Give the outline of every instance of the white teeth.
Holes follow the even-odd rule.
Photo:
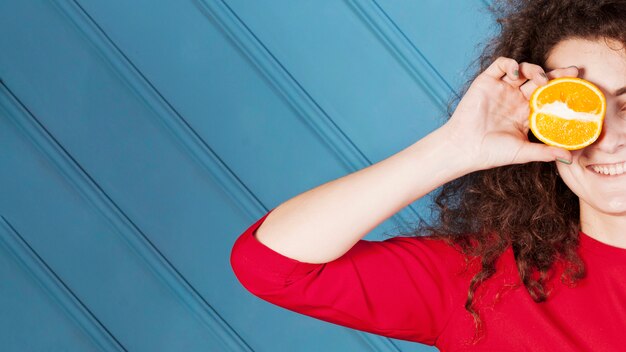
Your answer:
[[[620,164],[612,165],[608,167],[604,166],[592,166],[592,168],[595,172],[606,175],[619,175],[623,174],[626,170],[626,163],[622,163]]]

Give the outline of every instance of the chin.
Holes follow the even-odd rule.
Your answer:
[[[597,202],[591,205],[597,212],[603,213],[607,215],[616,216],[626,216],[626,199],[616,199],[612,200],[608,199],[601,202]]]

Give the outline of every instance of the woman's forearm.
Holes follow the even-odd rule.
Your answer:
[[[356,243],[381,223],[408,205],[448,182],[475,170],[467,152],[455,147],[454,136],[448,132],[445,125],[405,149],[375,164],[297,195],[276,207],[257,230],[256,237],[262,243],[282,255],[307,263],[326,263],[343,255]]]

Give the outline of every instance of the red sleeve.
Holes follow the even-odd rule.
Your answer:
[[[453,310],[463,306],[464,302],[455,267],[462,263],[460,254],[442,242],[414,237],[396,237],[381,241],[360,240],[340,258],[324,264],[304,263],[282,255],[259,242],[255,236],[255,231],[261,225],[272,209],[240,235],[232,248],[230,260],[235,275],[245,288],[259,298],[289,310],[332,323],[384,336],[432,345],[445,327]]]

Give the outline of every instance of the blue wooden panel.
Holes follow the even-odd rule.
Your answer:
[[[46,138],[44,130],[38,128],[31,116],[14,105],[3,88],[0,92],[0,105],[4,113],[0,117],[1,140],[11,148],[1,148],[3,186],[6,190],[0,200],[0,213],[22,232],[25,239],[42,258],[122,345],[131,350],[171,350],[188,346],[219,346],[205,326],[190,317],[189,310],[178,295],[164,284],[163,279],[136,251],[133,237],[138,235],[132,227],[124,227],[123,220],[114,218],[122,216],[113,204],[107,204],[105,197],[74,162],[64,154],[62,148]],[[3,330],[0,334],[9,333]]]
[[[64,308],[55,298],[62,302],[73,299],[68,297],[58,297],[67,295],[67,291],[55,296],[55,284],[60,282],[46,272],[45,267],[29,249],[25,246],[5,219],[0,219],[0,311],[2,315],[0,322],[3,350],[39,351],[48,350],[60,351],[65,350],[100,351],[100,347],[112,350],[120,350],[114,340],[109,340],[105,330],[101,330],[96,321],[80,321],[78,317],[67,313]],[[96,330],[93,340],[89,334],[90,330]]]
[[[470,62],[480,54],[478,44],[488,36],[493,34],[496,27],[487,10],[487,1],[481,0],[449,0],[444,2],[437,0],[403,1],[383,0],[377,0],[381,8],[395,23],[411,43],[438,72],[453,89],[457,91],[475,67],[470,67]],[[466,72],[469,67],[470,71]]]
[[[152,133],[163,130],[149,118],[148,109],[106,64],[57,9],[46,2],[20,2],[11,5],[11,17],[2,18],[3,32],[12,32],[11,38],[2,42],[3,50],[2,77],[30,107],[33,115],[20,109],[5,90],[1,92],[3,107],[10,111],[3,120],[3,142],[11,147],[1,149],[8,154],[1,168],[12,172],[3,176],[3,185],[8,191],[0,202],[0,212],[14,221],[17,227],[22,228],[33,246],[126,348],[133,350],[179,350],[220,348],[211,324],[214,319],[208,306],[145,237],[144,233],[103,190],[111,188],[117,180],[126,180],[128,187],[134,188],[132,174],[139,185],[149,178],[150,163],[136,162],[134,145],[138,139],[127,136],[137,128],[142,128],[142,141],[138,148],[150,155],[159,151],[162,157],[177,152],[175,144],[163,138],[169,149],[159,150],[159,143],[150,141]],[[107,180],[91,176],[92,163],[100,163]],[[59,146],[34,120],[39,117],[58,138]],[[46,26],[25,28],[21,23],[25,17]],[[14,128],[5,127],[7,120],[25,130],[21,134]],[[127,155],[129,159],[118,159],[118,155]],[[41,152],[28,142],[33,140]],[[141,121],[150,121],[149,125],[141,125]],[[66,154],[67,149],[76,154]],[[171,235],[179,231],[167,231]]]
[[[81,315],[98,321],[78,339],[113,340],[106,349],[150,350],[194,350],[273,351],[279,345],[286,350],[310,351],[331,350],[420,351],[431,348],[347,329],[279,309],[248,294],[233,276],[228,259],[235,237],[268,209],[301,192],[386,158],[438,127],[447,101],[468,59],[473,41],[482,37],[487,26],[477,26],[483,2],[396,2],[386,1],[304,2],[276,1],[259,3],[239,0],[197,0],[186,2],[64,0],[13,0],[0,3],[0,31],[12,34],[0,37],[0,112],[3,147],[0,156],[1,181],[8,191],[0,200],[0,214],[11,220],[43,260],[91,314]],[[378,239],[413,220],[427,203],[423,198],[374,229],[367,239]],[[68,318],[46,313],[50,322]],[[66,309],[74,300],[56,303]],[[67,332],[77,327],[64,322]],[[439,33],[423,34],[429,28]]]
[[[373,33],[375,24],[368,23],[349,2],[314,2],[273,1],[264,4],[239,0],[233,0],[228,2],[236,13],[305,89],[371,162],[377,162],[407,146],[436,126],[440,108],[413,78],[405,70],[398,60]]]

